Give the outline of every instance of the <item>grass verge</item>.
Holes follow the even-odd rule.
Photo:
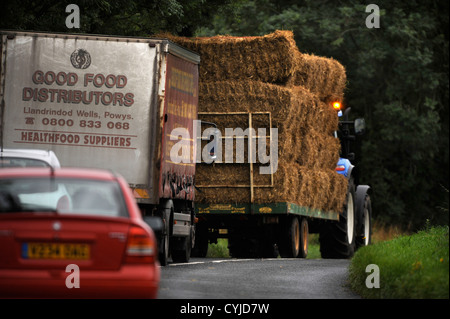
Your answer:
[[[359,249],[353,258],[350,267],[349,279],[351,288],[365,298],[383,298],[394,299],[398,298],[409,299],[434,299],[449,298],[449,226],[438,226],[407,236],[401,236],[392,240],[384,241]],[[380,288],[370,288],[366,287],[366,281],[375,282],[372,277],[375,273],[371,270],[366,271],[366,267],[372,264],[377,265],[379,270],[379,280]]]

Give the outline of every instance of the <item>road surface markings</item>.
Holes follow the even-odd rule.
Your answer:
[[[258,260],[256,259],[225,259],[221,260],[214,260],[200,261],[184,263],[174,263],[170,264],[169,262],[168,266],[186,266],[200,264],[215,263],[232,262],[249,261],[254,260]]]

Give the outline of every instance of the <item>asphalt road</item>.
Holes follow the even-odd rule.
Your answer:
[[[192,258],[188,264],[170,264],[161,268],[161,279],[158,299],[308,299],[356,299],[361,298],[347,287],[347,283],[349,260],[307,259],[226,259]]]

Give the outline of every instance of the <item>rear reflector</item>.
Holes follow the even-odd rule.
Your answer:
[[[154,262],[154,257],[156,254],[156,246],[153,238],[148,234],[146,230],[140,227],[136,226],[132,226],[129,231],[128,236],[128,240],[126,250],[126,263],[150,263]]]

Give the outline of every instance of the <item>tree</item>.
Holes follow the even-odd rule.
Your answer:
[[[32,1],[28,0],[21,0],[17,1],[9,1],[3,4],[0,13],[0,29],[30,30],[39,31],[67,32],[135,36],[148,36],[163,31],[175,33],[191,37],[195,29],[201,26],[208,25],[214,13],[221,8],[231,8],[235,0],[211,0],[207,1],[201,0],[134,0],[130,1],[122,0],[83,0],[77,1],[80,11],[81,24],[79,29],[68,29],[65,24],[65,20],[68,14],[64,11],[69,2],[64,2],[53,0]]]

